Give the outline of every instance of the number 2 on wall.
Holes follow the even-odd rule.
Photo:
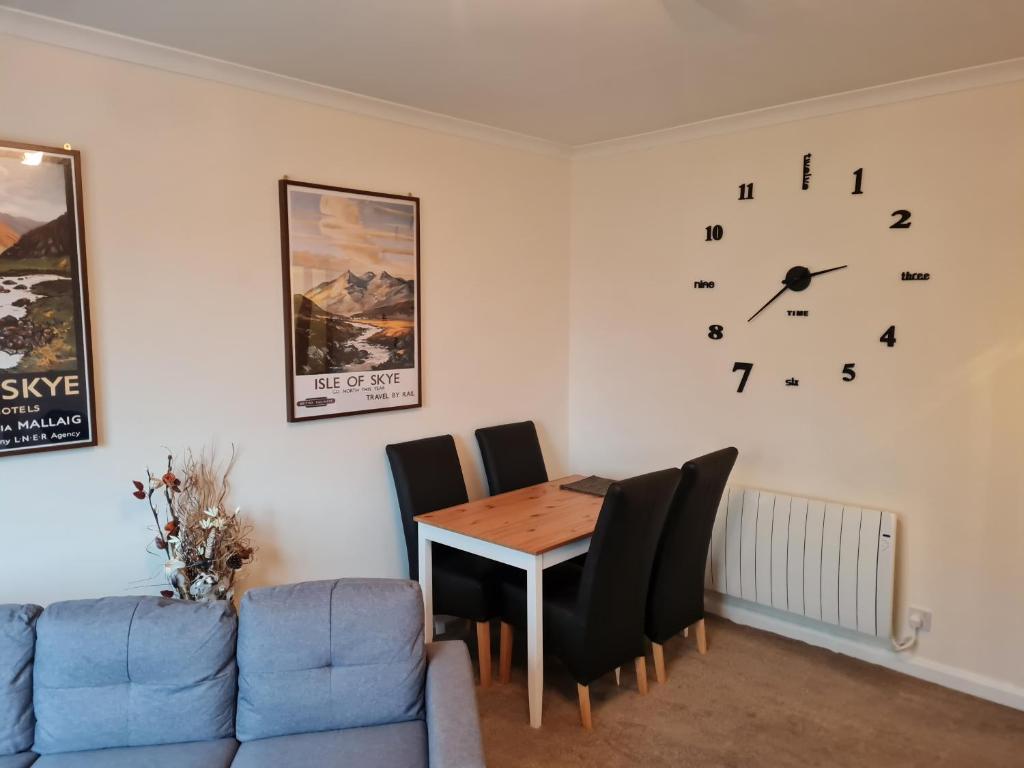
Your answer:
[[[749,377],[752,370],[753,364],[745,362],[736,362],[733,368],[733,372],[739,371],[743,371],[738,387],[737,392],[741,394],[744,390]]]
[[[892,212],[891,216],[898,217],[898,220],[891,224],[889,228],[894,229],[909,229],[911,226],[911,214],[910,210],[900,209]]]

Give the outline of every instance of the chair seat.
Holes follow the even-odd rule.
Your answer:
[[[567,660],[575,649],[564,647],[563,640],[577,633],[568,630],[576,621],[577,600],[583,569],[577,562],[570,561],[545,569],[543,577],[544,629],[546,650]],[[500,596],[502,608],[502,620],[515,626],[526,627],[527,617],[526,575],[522,569],[511,569],[502,573]]]
[[[168,744],[151,746],[127,747],[74,752],[56,753],[41,756],[36,762],[31,764],[33,768],[138,768],[143,765],[147,768],[229,768],[239,744],[232,738],[218,740]],[[6,764],[0,763],[1,768],[9,768]]]
[[[433,595],[434,613],[457,616],[479,622],[486,621],[498,615],[500,588],[499,584],[507,567],[488,559],[442,545],[435,544],[433,558]]]
[[[428,768],[428,751],[426,727],[423,721],[418,720],[378,726],[290,735],[242,743],[232,764],[233,768],[349,768],[356,766],[366,768]]]
[[[36,753],[26,752],[10,755],[0,755],[0,768],[27,768],[32,765],[37,758]]]

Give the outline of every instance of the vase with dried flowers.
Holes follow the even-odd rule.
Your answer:
[[[229,600],[233,598],[235,578],[240,569],[252,560],[255,552],[251,539],[251,527],[244,522],[237,507],[233,513],[226,508],[226,499],[230,489],[229,476],[236,460],[236,451],[232,445],[231,457],[222,469],[212,452],[197,455],[187,449],[177,465],[173,454],[167,456],[166,472],[154,475],[147,467],[146,482],[134,481],[134,497],[147,502],[157,528],[153,545],[165,555],[164,574],[170,589],[160,591],[164,597],[195,601]]]

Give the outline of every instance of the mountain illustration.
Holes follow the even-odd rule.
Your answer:
[[[379,318],[384,316],[408,319],[412,317],[414,293],[414,281],[396,277],[383,270],[380,274],[370,271],[360,275],[347,271],[336,279],[323,282],[306,292],[304,296],[322,309],[336,315],[348,317],[358,316]]]
[[[47,272],[70,276],[72,259],[76,252],[75,236],[69,215],[65,212],[52,221],[25,232],[14,244],[0,252],[0,272]]]
[[[19,237],[27,232],[42,226],[44,222],[38,221],[25,217],[16,216],[0,212],[0,226],[6,225],[11,230]]]
[[[1,253],[16,243],[20,236],[16,231],[3,221],[0,221],[0,253]]]

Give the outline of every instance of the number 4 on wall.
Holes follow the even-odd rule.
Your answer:
[[[892,325],[880,336],[879,341],[885,344],[889,347],[893,347],[896,343],[895,326]]]

